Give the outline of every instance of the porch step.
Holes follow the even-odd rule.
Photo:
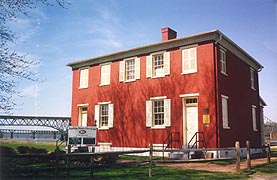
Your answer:
[[[174,151],[169,153],[169,158],[172,159],[201,159],[205,158],[204,152],[200,151],[192,152],[189,153],[176,151],[175,153]],[[188,156],[189,155],[189,158]]]
[[[169,158],[172,159],[185,159],[183,158],[188,159],[188,153],[182,152],[170,152],[169,154]]]

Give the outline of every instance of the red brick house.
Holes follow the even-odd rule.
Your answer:
[[[73,74],[72,101],[72,125],[87,126],[97,125],[97,145],[101,147],[122,148],[148,148],[150,143],[157,144],[163,144],[170,133],[179,132],[179,143],[172,143],[174,147],[185,147],[196,132],[203,132],[198,138],[203,135],[207,147],[213,148],[218,147],[233,147],[236,140],[241,142],[241,146],[245,146],[245,141],[249,140],[252,146],[260,146],[262,142],[261,133],[261,112],[258,79],[258,73],[264,67],[231,40],[218,30],[202,33],[176,39],[177,32],[169,28],[162,28],[162,42],[143,46],[68,64],[72,68]]]

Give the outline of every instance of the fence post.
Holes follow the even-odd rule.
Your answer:
[[[94,158],[92,154],[90,157],[90,178],[94,177],[93,176],[93,170],[94,162]]]
[[[55,154],[55,180],[57,179],[58,175],[58,169],[59,167],[58,168],[59,164],[59,154],[58,156],[59,152],[57,151],[59,151],[56,147]]]
[[[246,141],[247,155],[247,169],[250,170],[251,168],[251,162],[250,149],[250,142],[248,141]]]
[[[163,146],[162,148],[164,149],[162,151],[163,155],[163,161],[164,159],[164,150],[165,150],[164,147],[164,142],[162,146]]]
[[[150,144],[149,159],[149,177],[152,177],[152,173],[153,159],[153,144]]]
[[[267,157],[267,163],[270,164],[271,162],[271,156],[270,143],[268,143],[266,147]]]
[[[237,140],[235,144],[236,158],[236,173],[240,174],[240,145],[238,141]]]
[[[68,156],[71,152],[71,145],[68,145],[67,148],[67,157],[66,158],[67,162],[67,166],[66,171],[67,171],[66,175],[66,179],[69,179],[70,173],[70,157]]]

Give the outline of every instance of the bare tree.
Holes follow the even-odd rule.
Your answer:
[[[51,7],[52,3],[47,0],[0,0],[0,38],[1,36],[0,45],[0,113],[9,113],[13,110],[16,105],[13,98],[21,94],[17,89],[18,83],[22,79],[37,81],[36,77],[34,72],[32,72],[31,67],[37,64],[38,62],[32,59],[28,59],[26,55],[23,55],[11,49],[11,44],[17,43],[18,37],[15,32],[14,33],[7,23],[14,21],[20,16],[26,16],[30,18],[27,13],[32,9],[36,8],[36,3],[41,3]],[[55,3],[64,8],[66,4],[67,6],[66,0],[52,0],[56,2]]]

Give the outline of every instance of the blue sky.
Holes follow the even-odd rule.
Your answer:
[[[264,66],[259,78],[260,86],[260,93],[268,105],[265,109],[265,115],[271,119],[277,121],[277,82],[276,78],[277,72],[277,9],[276,0],[196,0],[173,0],[169,1],[159,0],[139,0],[135,1],[125,0],[82,0],[78,1],[68,0],[71,4],[66,9],[56,6],[48,6],[40,5],[30,13],[30,17],[21,17],[15,22],[10,25],[20,36],[18,44],[12,47],[16,50],[40,61],[39,65],[32,68],[44,82],[34,82],[24,81],[20,83],[20,89],[23,97],[17,99],[18,103],[22,105],[13,114],[20,115],[70,116],[71,108],[71,82],[72,77],[71,68],[66,66],[67,63],[130,48],[161,41],[161,28],[170,27],[178,32],[178,37],[181,37],[211,30],[219,29]]]

